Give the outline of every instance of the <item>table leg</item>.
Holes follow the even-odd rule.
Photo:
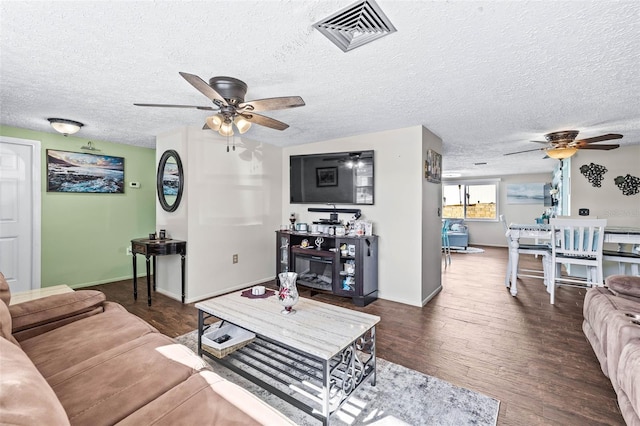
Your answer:
[[[510,276],[511,274],[510,292],[513,296],[517,296],[517,275],[519,256],[518,250],[519,246],[519,241],[510,237],[509,250],[509,263],[511,267]]]
[[[150,256],[146,254],[146,271],[147,275],[146,278],[147,282],[148,302],[148,306],[151,306],[151,281],[150,272],[151,274],[150,267]]]
[[[330,375],[331,377],[330,368],[330,360],[325,360],[322,362],[323,366],[323,378],[322,401],[322,414],[324,418],[323,421],[323,425],[329,425],[330,405]]]
[[[185,301],[185,255],[181,253],[181,280],[182,298],[182,302],[184,305]]]
[[[197,350],[198,356],[202,356],[202,335],[204,331],[204,324],[203,311],[199,309],[198,312],[198,341]]]
[[[136,253],[132,253],[133,265],[133,290],[134,300],[137,300],[137,266]]]
[[[155,254],[152,258],[153,274],[153,290],[155,293],[156,289],[157,277],[156,260],[156,257]]]
[[[371,375],[371,386],[375,386],[376,384],[376,370],[377,366],[376,355],[376,339],[375,326],[371,328],[371,355],[373,359],[373,371]]]

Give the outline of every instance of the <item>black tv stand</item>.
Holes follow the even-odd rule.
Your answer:
[[[318,293],[327,293],[351,298],[356,306],[365,306],[377,299],[378,285],[378,237],[374,235],[366,236],[338,236],[326,234],[315,234],[290,231],[276,231],[277,256],[276,263],[276,273],[287,272],[294,272],[298,273],[297,285],[311,290],[311,295]],[[315,240],[320,237],[324,240],[320,247],[315,247]],[[346,251],[341,251],[341,246],[346,247]]]

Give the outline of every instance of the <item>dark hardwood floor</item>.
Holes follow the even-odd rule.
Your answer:
[[[610,381],[602,373],[596,358],[581,329],[584,289],[561,287],[556,291],[556,305],[550,305],[548,296],[540,280],[529,278],[518,280],[518,297],[512,297],[504,285],[507,257],[507,249],[486,247],[483,254],[452,254],[452,265],[442,273],[443,290],[422,309],[380,299],[364,308],[355,308],[349,300],[329,295],[316,295],[315,299],[381,316],[381,321],[377,329],[378,356],[385,359],[493,397],[501,401],[498,425],[624,425]],[[146,305],[146,290],[142,290],[137,301],[133,301],[131,279],[93,287],[104,292],[109,300],[120,303],[131,312],[149,322],[162,332],[173,337],[189,332],[197,327],[197,311],[192,304],[184,305],[158,293],[154,293],[152,308]],[[539,261],[532,256],[521,256],[521,267],[536,267]]]

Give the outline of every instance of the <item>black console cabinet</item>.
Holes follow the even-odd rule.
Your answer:
[[[352,298],[354,304],[358,306],[365,306],[377,298],[378,284],[378,236],[339,236],[324,234],[314,234],[291,231],[276,231],[276,274],[283,272],[294,272],[298,274],[297,285],[311,289],[311,294],[323,292]],[[317,246],[321,239],[321,244]]]

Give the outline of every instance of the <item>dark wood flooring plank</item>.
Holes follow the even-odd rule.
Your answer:
[[[582,331],[584,289],[561,287],[556,291],[556,305],[549,305],[549,296],[540,280],[531,278],[518,279],[518,297],[512,297],[504,284],[507,260],[507,249],[485,247],[485,253],[471,254],[452,253],[452,264],[442,274],[443,290],[422,309],[380,299],[364,308],[354,307],[350,300],[325,294],[317,295],[313,299],[381,316],[382,320],[377,329],[377,355],[387,360],[485,394],[501,400],[498,425],[624,425],[616,402],[616,396],[609,381],[602,373],[596,358]],[[197,325],[197,311],[192,304],[184,305],[159,293],[154,293],[152,308],[146,305],[146,289],[141,290],[138,301],[133,301],[131,279],[93,287],[104,292],[109,300],[121,303],[127,310],[148,321],[163,333],[175,337],[195,329]],[[532,269],[541,267],[541,260],[527,255],[520,257],[521,267]],[[302,290],[301,295],[309,298],[309,292]]]

